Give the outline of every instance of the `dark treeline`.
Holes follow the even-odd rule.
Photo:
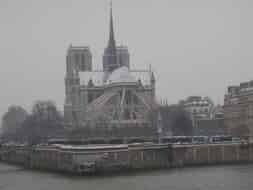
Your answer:
[[[162,121],[163,131],[164,135],[184,136],[188,136],[193,135],[193,127],[192,122],[189,116],[181,104],[177,104],[173,105],[164,105],[160,106],[160,110]]]
[[[20,106],[10,106],[8,110],[2,118],[2,133],[1,137],[3,141],[13,142],[35,144],[46,142],[50,138],[60,137],[71,138],[94,136],[101,136],[100,131],[107,127],[102,127],[108,123],[104,119],[98,120],[94,123],[97,124],[91,130],[89,127],[83,128],[78,127],[74,130],[65,130],[64,125],[64,120],[62,115],[52,101],[38,101],[34,103],[30,114]],[[159,109],[163,130],[162,128],[163,135],[187,136],[193,134],[193,128],[192,123],[188,115],[180,104],[175,105],[163,105],[159,107]],[[111,129],[108,134],[103,131],[102,132],[108,136],[118,136],[118,129]],[[153,125],[156,126],[157,119],[153,119],[158,116],[152,113],[149,119],[153,121]],[[124,135],[128,136],[129,129],[120,129],[125,130]],[[94,129],[99,129],[96,133],[94,135]],[[129,135],[133,134],[131,132]],[[144,134],[139,134],[140,136]],[[136,133],[139,131],[135,131]]]
[[[38,101],[33,104],[32,110],[30,114],[23,108],[20,106],[10,106],[7,112],[3,115],[2,120],[2,139],[5,141],[10,141],[24,143],[34,144],[41,143],[45,141],[50,137],[60,135],[63,131],[63,117],[57,109],[55,105],[52,101]]]

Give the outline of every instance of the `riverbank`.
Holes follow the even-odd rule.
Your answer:
[[[162,169],[193,166],[208,165],[234,164],[245,163],[253,163],[253,144],[234,143],[212,144],[166,144],[138,143],[136,144],[104,145],[90,145],[78,146],[62,145],[40,146],[31,147],[21,146],[2,146],[0,149],[0,159],[4,162],[20,165],[28,168],[61,172],[72,174],[89,174],[108,173],[143,170]]]

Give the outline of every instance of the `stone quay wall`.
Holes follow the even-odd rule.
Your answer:
[[[253,144],[237,143],[226,143],[222,144],[210,144],[188,145],[173,145],[171,149],[171,156],[172,158],[171,167],[181,167],[195,165],[223,164],[240,163],[248,163],[253,162]]]
[[[150,145],[121,145],[103,146],[97,145],[81,147],[79,146],[61,146],[57,147],[51,146],[45,146],[29,148],[25,147],[4,147],[0,148],[0,160],[13,164],[23,165],[35,169],[42,169],[73,173],[81,174],[84,173],[107,172],[128,170],[145,169],[165,168],[169,167],[168,152],[168,144],[161,145],[154,144]]]
[[[35,169],[43,169],[63,172],[81,174],[88,173],[135,170],[140,169],[161,169],[175,167],[182,167],[198,165],[224,164],[241,163],[253,163],[253,144],[231,143],[225,143],[221,144],[172,144],[151,144],[147,145],[143,144],[118,145],[106,146],[97,145],[80,147],[81,146],[38,146],[34,147],[16,146],[0,147],[0,160],[7,163],[16,164]]]

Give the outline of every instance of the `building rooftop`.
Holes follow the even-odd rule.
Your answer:
[[[234,96],[235,95],[239,95],[241,91],[242,92],[248,92],[253,91],[253,80],[247,82],[243,82],[238,85],[239,86],[233,85],[234,86],[229,86],[227,89],[227,93],[230,95]]]

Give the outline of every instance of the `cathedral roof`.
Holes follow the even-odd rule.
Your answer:
[[[114,82],[124,81],[127,82],[137,82],[140,80],[142,85],[144,86],[148,86],[151,85],[151,72],[147,70],[130,70],[126,67],[125,66],[117,69],[111,73],[106,82],[104,82],[105,77],[105,73],[102,71],[89,71],[79,72],[80,84],[83,85],[87,86],[90,80],[92,80],[92,83],[95,85],[93,86],[101,87],[107,84]],[[108,81],[111,80],[111,82]]]
[[[109,76],[106,82],[106,84],[121,83],[135,83],[137,82],[135,78],[132,76],[128,68],[129,67],[123,66],[122,67],[115,69]]]

